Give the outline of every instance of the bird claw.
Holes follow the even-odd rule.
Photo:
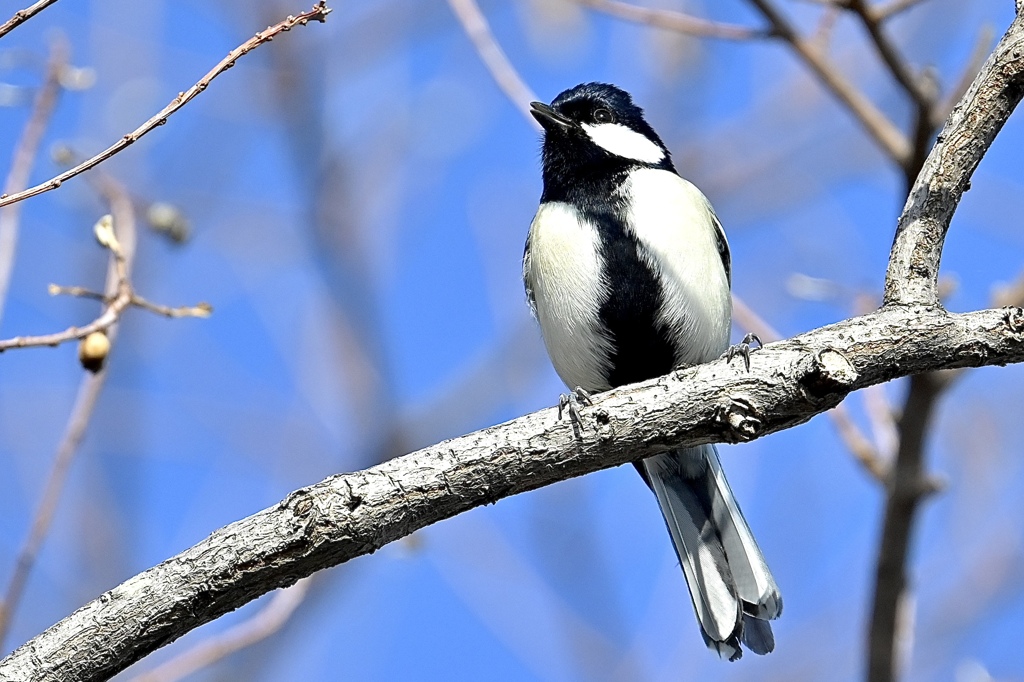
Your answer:
[[[752,351],[751,344],[756,342],[758,349],[762,348],[763,344],[757,335],[753,333],[747,333],[740,343],[730,346],[727,350],[721,357],[725,359],[728,365],[737,356],[742,357],[746,371],[750,372],[750,356]]]
[[[580,413],[581,404],[589,406],[593,404],[592,395],[578,386],[567,394],[562,394],[559,396],[558,409],[558,419],[561,420],[566,407],[568,407],[570,420],[575,428],[582,428],[582,421]]]

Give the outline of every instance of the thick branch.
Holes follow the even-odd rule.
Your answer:
[[[955,107],[913,186],[898,225],[886,276],[884,304],[908,304],[939,305],[937,282],[942,246],[953,214],[963,193],[968,189],[971,175],[1024,93],[1024,17],[1018,15],[990,57],[959,105]]]
[[[1024,309],[990,310],[953,316],[937,308],[899,306],[825,327],[759,350],[749,373],[720,361],[604,394],[584,413],[586,421],[579,440],[568,421],[557,422],[554,409],[542,410],[507,423],[444,442],[360,472],[336,476],[294,493],[277,505],[221,529],[191,549],[131,579],[88,604],[0,661],[0,678],[74,681],[104,679],[185,633],[273,589],[288,585],[311,573],[373,551],[420,528],[498,499],[677,447],[717,441],[747,440],[799,424],[837,404],[848,392],[898,377],[943,368],[1024,362]]]
[[[899,448],[892,471],[876,568],[875,585],[869,635],[868,680],[872,682],[886,682],[897,678],[899,632],[899,610],[904,602],[902,598],[907,584],[907,563],[916,511],[923,498],[935,489],[935,484],[927,477],[924,459],[925,442],[936,406],[945,386],[936,373],[926,373],[912,377],[908,397],[899,426]]]

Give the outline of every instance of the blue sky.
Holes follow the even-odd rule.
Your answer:
[[[204,538],[211,530],[277,502],[294,487],[553,404],[561,390],[526,308],[520,277],[521,248],[540,193],[538,136],[495,85],[444,2],[338,4],[328,23],[300,28],[247,56],[162,127],[103,167],[131,190],[141,213],[153,201],[171,202],[189,218],[193,237],[179,246],[141,227],[134,284],[149,299],[173,305],[209,301],[216,311],[209,320],[169,320],[130,310],[110,360],[109,378],[7,645],[23,642],[99,593]],[[269,640],[196,675],[194,679],[680,680],[859,679],[882,497],[823,417],[746,446],[722,447],[723,462],[786,598],[774,655],[725,665],[703,649],[682,577],[653,499],[630,467],[602,472],[475,510],[319,576],[291,622]],[[482,3],[497,38],[528,85],[545,101],[580,81],[609,80],[630,90],[673,151],[678,169],[709,195],[730,236],[736,293],[787,336],[842,318],[879,295],[902,191],[900,178],[856,124],[777,43],[700,41],[623,23],[564,2]],[[943,399],[929,445],[929,461],[949,486],[925,508],[913,548],[916,632],[908,680],[960,680],[979,664],[997,679],[1020,679],[1024,565],[1019,368],[973,370]],[[94,88],[64,94],[46,140],[91,155],[141,123],[252,33],[305,6],[268,2],[63,0],[1,41],[2,83],[32,86],[54,30],[68,35],[75,65],[96,69]],[[0,355],[0,582],[8,578],[81,378],[73,345]],[[93,303],[47,296],[49,282],[99,287],[106,263],[89,230],[106,209],[84,176],[24,204],[17,262],[0,336],[50,332],[92,319]],[[941,272],[957,284],[946,305],[957,311],[989,306],[995,284],[1015,280],[1024,266],[1021,149],[1024,127],[1018,114],[999,135],[953,221]],[[915,65],[934,65],[942,83],[955,81],[984,25],[1000,35],[1013,16],[1009,1],[930,0],[896,20],[891,28]],[[903,128],[911,113],[852,20],[836,25],[829,54]],[[759,25],[744,1],[662,4],[745,25]],[[132,669],[137,673],[255,612],[264,600],[191,634]],[[8,158],[28,109],[0,107],[0,159]],[[811,4],[779,0],[805,30],[813,30],[818,10]],[[45,154],[32,175],[40,182],[59,170]],[[866,429],[864,398],[855,394],[847,403]],[[809,296],[802,276],[815,278],[822,301]],[[884,392],[897,405],[905,386],[896,382]]]

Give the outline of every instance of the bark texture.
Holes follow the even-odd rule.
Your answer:
[[[313,486],[297,490],[279,504],[220,529],[200,543],[100,596],[0,661],[0,680],[103,680],[187,632],[274,589],[289,585],[316,571],[371,552],[418,529],[486,503],[673,448],[711,442],[747,441],[803,422],[838,403],[852,390],[927,370],[1024,362],[1024,309],[998,309],[956,315],[931,307],[897,306],[815,330],[757,351],[748,374],[739,362],[719,361],[601,395],[592,407],[584,409],[584,427],[577,436],[568,420],[558,421],[555,409],[542,410],[509,422],[435,445],[363,471],[333,476]]]
[[[953,213],[974,169],[1024,92],[1022,20],[1017,18],[950,119],[911,193],[899,223],[886,280],[886,304],[880,311],[824,327],[768,346],[754,355],[751,370],[721,361],[603,394],[586,410],[579,434],[551,408],[432,446],[363,471],[335,476],[294,492],[279,504],[218,530],[202,542],[100,596],[0,661],[0,680],[49,680],[67,682],[105,679],[185,633],[276,588],[286,586],[311,573],[373,551],[420,528],[498,499],[677,447],[749,440],[802,423],[839,403],[849,392],[896,378],[943,369],[1024,362],[1024,311],[1018,307],[950,315],[937,303],[936,281],[942,244]]]

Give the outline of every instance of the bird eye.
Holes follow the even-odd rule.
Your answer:
[[[597,108],[593,113],[594,118],[596,122],[601,123],[611,123],[613,120],[613,116],[610,110],[603,108]]]

